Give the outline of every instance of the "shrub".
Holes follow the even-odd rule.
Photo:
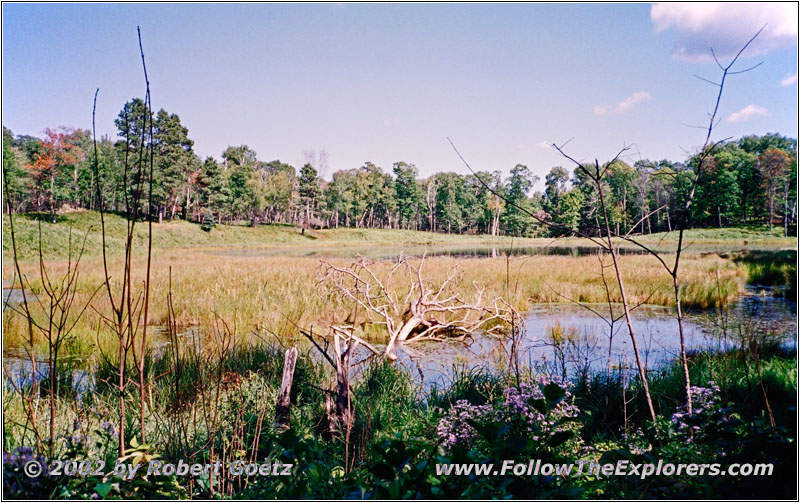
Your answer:
[[[202,231],[210,232],[215,225],[215,221],[212,213],[205,213],[201,227]]]

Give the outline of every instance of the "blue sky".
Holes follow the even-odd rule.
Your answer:
[[[328,152],[326,175],[371,161],[389,171],[394,161],[414,162],[423,176],[439,171],[467,172],[445,139],[450,136],[474,169],[508,171],[517,163],[527,164],[541,179],[553,165],[568,165],[545,143],[569,141],[568,150],[576,159],[610,158],[625,143],[634,144],[628,162],[641,158],[682,160],[705,139],[702,131],[681,124],[706,124],[717,90],[692,74],[716,80],[720,74],[707,49],[712,45],[724,61],[766,21],[768,27],[742,59],[743,67],[765,61],[757,70],[729,78],[715,138],[777,132],[797,138],[797,5],[789,4],[412,4],[3,4],[2,121],[16,134],[41,135],[45,128],[62,126],[90,128],[93,91],[98,87],[97,133],[115,135],[113,121],[126,100],[145,93],[136,37],[136,24],[141,26],[154,106],[178,114],[188,129],[198,155],[218,157],[227,145],[249,144],[264,161],[276,159],[299,165],[308,149]]]

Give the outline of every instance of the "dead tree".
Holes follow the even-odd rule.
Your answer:
[[[637,364],[651,418],[654,423],[656,418],[645,370],[641,360],[638,355],[638,347],[631,317],[631,310],[627,305],[627,298],[624,288],[624,284],[618,260],[618,246],[612,239],[613,234],[609,223],[608,214],[602,189],[603,185],[602,181],[609,169],[629,147],[623,147],[612,160],[602,165],[602,168],[596,159],[591,171],[585,166],[568,155],[558,145],[551,145],[567,159],[574,163],[589,176],[598,188],[599,196],[599,204],[596,217],[600,238],[580,231],[576,231],[564,225],[546,219],[524,207],[518,205],[486,184],[480,177],[476,177],[478,182],[487,190],[506,201],[510,205],[528,215],[538,222],[558,231],[565,232],[568,236],[574,233],[590,241],[611,255],[621,293],[624,314],[637,358]],[[456,153],[468,169],[474,174],[476,173],[463,157],[450,139],[447,139]],[[605,225],[601,227],[599,214],[602,210]]]
[[[484,300],[485,287],[473,284],[476,299],[472,302],[463,301],[456,290],[461,280],[461,272],[456,268],[451,269],[443,282],[436,287],[423,278],[424,254],[415,265],[409,257],[401,256],[390,268],[387,274],[381,275],[375,262],[360,257],[348,266],[340,267],[323,260],[319,272],[320,280],[333,289],[334,294],[364,310],[370,323],[384,325],[389,337],[384,353],[391,360],[398,359],[393,350],[397,343],[410,343],[428,339],[450,339],[463,340],[480,329],[488,333],[499,333],[512,324],[516,314],[512,307],[500,297]],[[352,336],[355,328],[349,325],[334,327],[334,331],[338,330]]]
[[[276,427],[279,431],[285,430],[289,428],[290,409],[290,396],[294,373],[297,360],[298,352],[297,347],[293,347],[285,351],[281,384],[278,396],[276,408],[276,417],[275,421]]]
[[[126,106],[124,116],[125,134],[124,139],[123,184],[127,187],[130,182],[134,189],[131,195],[126,194],[124,198],[127,221],[125,237],[125,251],[119,288],[114,288],[107,255],[104,200],[102,193],[102,179],[100,175],[95,126],[95,115],[98,89],[95,93],[92,120],[94,155],[92,166],[94,173],[101,227],[104,284],[111,307],[111,314],[98,313],[103,321],[118,338],[118,378],[116,387],[119,394],[118,409],[120,421],[118,430],[119,456],[125,456],[125,434],[126,414],[125,391],[129,383],[127,375],[127,361],[130,354],[133,358],[133,362],[138,374],[139,402],[139,418],[142,443],[146,438],[146,400],[145,361],[147,346],[147,333],[152,254],[152,197],[154,158],[153,133],[154,128],[149,79],[147,73],[140,31],[137,26],[137,32],[146,88],[145,95],[145,117],[141,118],[143,131],[138,140],[131,138],[129,123],[140,118],[130,116]],[[135,292],[132,270],[135,244],[135,224],[141,217],[146,217],[148,222],[147,258],[146,277],[140,292]],[[142,207],[145,200],[148,204],[146,215]],[[138,156],[130,151],[138,145]],[[101,351],[101,356],[110,363],[109,359]]]
[[[578,169],[582,171],[593,183],[598,193],[599,201],[598,230],[604,241],[604,248],[610,253],[618,285],[625,320],[627,325],[637,367],[642,384],[651,419],[655,422],[656,417],[647,379],[645,367],[640,355],[636,333],[633,326],[632,309],[626,293],[621,267],[618,260],[618,245],[614,241],[613,237],[615,233],[611,228],[603,182],[610,168],[629,147],[624,147],[611,161],[601,165],[596,159],[593,165],[588,165],[581,163],[568,155],[558,146],[554,144],[553,147],[567,159],[576,164]]]
[[[334,345],[334,355],[329,354],[328,350],[329,346],[327,339],[323,348],[314,337],[313,329],[307,331],[300,328],[300,333],[309,340],[331,366],[334,371],[335,385],[330,389],[324,389],[327,424],[327,433],[333,437],[339,437],[344,441],[345,449],[345,467],[350,466],[350,438],[355,419],[355,410],[352,398],[352,387],[350,383],[350,375],[353,368],[369,360],[373,355],[381,354],[376,349],[359,338],[351,335],[345,330],[335,326],[331,335]],[[351,365],[351,358],[362,343],[374,354]]]
[[[678,229],[678,239],[676,247],[674,263],[670,266],[655,249],[647,246],[631,236],[635,226],[619,237],[641,248],[658,260],[666,270],[672,279],[680,341],[681,363],[683,371],[687,409],[688,413],[692,414],[692,404],[691,387],[684,332],[679,270],[681,254],[684,249],[684,232],[691,225],[694,198],[700,179],[708,160],[713,154],[718,145],[728,140],[728,138],[714,142],[710,139],[716,124],[725,83],[728,76],[747,72],[761,65],[761,62],[744,70],[732,71],[733,67],[742,54],[764,29],[765,25],[741,48],[728,65],[722,66],[712,48],[711,53],[722,74],[718,83],[698,76],[698,78],[717,87],[718,91],[714,108],[709,117],[708,127],[698,127],[706,132],[705,140],[698,157],[697,164],[692,177],[690,190],[683,206],[679,208],[676,222]]]
[[[349,442],[349,435],[355,416],[353,408],[350,381],[351,357],[360,343],[357,339],[349,339],[343,340],[338,331],[334,331],[335,368],[336,384],[333,398],[327,402],[329,419],[332,431],[337,431],[345,436],[345,440]]]

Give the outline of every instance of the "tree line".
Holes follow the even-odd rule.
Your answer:
[[[300,169],[277,160],[265,162],[248,145],[230,146],[221,154],[221,162],[209,157],[202,159],[193,151],[194,143],[177,115],[162,109],[149,116],[143,99],[133,99],[125,104],[115,121],[119,137],[98,139],[96,156],[91,131],[66,128],[46,129],[42,138],[14,134],[3,126],[3,166],[8,186],[4,194],[4,212],[48,212],[54,221],[58,211],[71,208],[100,209],[131,215],[130,202],[139,190],[147,191],[137,214],[159,221],[179,218],[197,222],[294,224],[306,228],[339,227],[407,229],[452,233],[523,236],[593,234],[604,217],[598,211],[598,187],[579,170],[553,167],[545,177],[545,192],[531,192],[538,179],[526,165],[516,164],[505,179],[499,171],[480,171],[466,175],[443,171],[422,179],[414,164],[398,160],[388,171],[370,162],[354,168],[337,171],[326,181],[318,173],[327,168],[327,153],[309,151]],[[691,225],[696,227],[755,226],[782,226],[784,234],[796,233],[797,188],[797,140],[774,134],[748,136],[716,145],[712,155],[705,157],[692,208]],[[672,230],[678,212],[688,196],[700,156],[693,156],[684,162],[640,160],[631,165],[618,159],[609,170],[602,189],[609,210],[608,221],[616,233],[650,233]],[[153,165],[153,185],[139,183]]]

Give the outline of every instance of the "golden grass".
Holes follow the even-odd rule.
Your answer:
[[[339,228],[301,231],[300,227],[285,225],[217,225],[209,232],[203,231],[198,223],[177,220],[152,224],[152,245],[157,250],[187,250],[229,249],[269,250],[278,248],[285,252],[288,247],[300,253],[322,248],[373,246],[377,244],[391,245],[464,244],[510,244],[511,238],[502,236],[449,234],[395,229]],[[49,214],[14,214],[14,222],[18,257],[24,261],[38,261],[40,247],[46,259],[67,258],[71,240],[74,251],[86,239],[85,256],[99,256],[102,252],[101,215],[93,210],[58,214],[58,224],[49,223]],[[128,221],[119,215],[105,214],[107,254],[119,257],[124,254]],[[139,221],[135,226],[133,240],[136,250],[142,251],[147,245],[148,225]],[[10,223],[8,215],[3,214],[3,258],[8,261],[12,257]],[[551,241],[547,239],[515,239],[514,244],[543,245]]]
[[[217,316],[236,326],[237,334],[246,338],[257,332],[261,337],[272,333],[284,339],[298,334],[296,325],[321,331],[332,323],[343,321],[349,306],[318,283],[316,274],[319,263],[317,258],[268,256],[224,256],[177,250],[162,250],[154,253],[150,315],[151,325],[165,325],[167,318],[166,301],[171,273],[175,312],[179,324],[210,326]],[[529,256],[511,259],[507,266],[505,258],[472,258],[430,257],[425,262],[425,278],[433,284],[443,281],[452,267],[459,267],[464,274],[459,289],[467,301],[473,298],[473,283],[486,287],[486,298],[501,296],[521,312],[526,311],[531,303],[571,302],[594,303],[607,301],[597,256]],[[733,301],[744,288],[746,269],[716,255],[685,255],[682,260],[682,295],[686,307],[710,307]],[[625,255],[620,257],[629,302],[674,306],[671,278],[653,257]],[[106,293],[102,289],[76,328],[77,348],[91,353],[98,333],[108,335],[99,313],[111,313]],[[82,261],[78,306],[103,282],[102,259],[90,258]],[[5,348],[17,346],[25,339],[25,325],[19,315],[6,311],[3,320]],[[134,280],[140,288],[145,275],[144,258],[140,256],[134,261]],[[605,272],[613,302],[620,300],[613,269],[608,267]],[[114,258],[109,268],[115,288],[122,271],[122,261]],[[49,275],[56,277],[66,269],[66,261],[53,261],[48,264]],[[38,265],[22,264],[23,273],[32,279],[38,277]],[[4,264],[4,281],[9,282],[13,275],[12,264]],[[384,275],[390,263],[384,262],[376,267]],[[349,259],[330,259],[333,264],[346,265]],[[34,280],[31,287],[35,293],[40,292],[40,283]],[[369,335],[380,337],[380,329],[373,329]]]

